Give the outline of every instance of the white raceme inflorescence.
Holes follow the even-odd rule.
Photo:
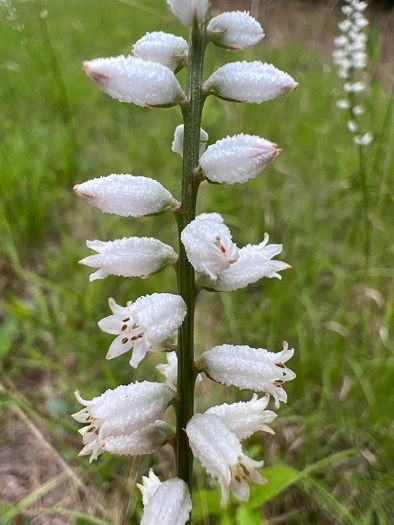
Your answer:
[[[272,395],[275,400],[275,405],[279,409],[279,401],[287,403],[287,394],[283,387],[285,382],[292,380],[296,377],[294,372],[284,365],[294,354],[294,349],[289,349],[288,344],[284,342],[282,351],[276,353],[260,348],[252,348],[248,346],[221,345],[204,352],[201,357],[199,362],[212,379],[226,385],[234,385],[242,389],[249,389],[259,392],[266,392]]]
[[[97,83],[102,90],[112,97],[122,102],[131,103],[144,107],[169,106],[177,104],[184,99],[185,95],[173,72],[168,68],[159,63],[144,60],[135,57],[122,55],[117,57],[105,58],[100,58],[84,62],[83,67],[84,71],[91,79]]]
[[[232,237],[230,231],[227,226],[216,220],[214,220],[209,216],[198,217],[193,221],[182,231],[181,238],[183,244],[189,261],[197,271],[207,274],[214,283],[217,280],[218,274],[229,268],[239,257],[239,250],[232,241]]]
[[[126,307],[121,307],[110,297],[109,304],[113,314],[101,320],[98,324],[101,330],[110,334],[117,335],[110,347],[107,354],[107,359],[111,359],[133,349],[130,365],[135,368],[148,352],[158,352],[170,347],[176,338],[176,331],[183,322],[187,309],[184,301],[180,296],[166,293],[157,294],[141,297],[133,302],[129,302]]]
[[[183,157],[184,137],[184,125],[178,125],[174,133],[174,139],[172,143],[172,148],[171,148],[173,152],[177,153]],[[208,140],[208,134],[201,127],[200,132],[200,139],[199,156],[201,156],[205,151]]]
[[[243,50],[258,43],[264,37],[264,33],[259,22],[245,11],[232,11],[222,13],[211,19],[207,27],[208,35],[214,43],[222,47],[234,50]]]
[[[227,184],[244,183],[255,177],[269,165],[281,152],[277,145],[257,136],[247,135],[241,134],[224,138],[209,146],[206,152],[201,156],[200,165],[205,175],[210,181]]]
[[[145,437],[146,446],[150,449],[166,432],[162,426],[146,429],[150,425],[162,416],[173,396],[174,392],[165,384],[145,381],[120,386],[113,390],[108,390],[103,394],[90,400],[84,400],[76,390],[75,395],[78,400],[85,407],[71,417],[81,423],[88,423],[80,431],[83,437],[84,448],[80,451],[80,455],[91,454],[91,460],[97,458],[98,454],[104,451],[103,442],[109,444],[111,438],[122,436],[131,436],[137,431],[147,430],[144,436],[134,436],[134,444],[140,443],[139,451],[143,449]],[[127,441],[117,445],[127,446]]]
[[[178,478],[172,478],[164,482],[160,482],[159,478],[151,470],[148,477],[143,476],[143,485],[136,484],[142,493],[144,508],[141,525],[161,525],[165,524],[172,525],[185,525],[189,517],[192,507],[192,503],[190,493],[187,484],[182,480]]]
[[[90,282],[99,279],[103,279],[109,275],[116,275],[126,277],[147,277],[161,269],[167,265],[174,264],[177,260],[177,256],[174,250],[169,246],[156,239],[144,237],[131,237],[109,241],[87,241],[87,246],[98,253],[95,255],[91,255],[81,260],[80,264],[86,265],[95,268],[99,268],[99,270],[90,275]]]
[[[74,188],[75,193],[83,198],[106,213],[110,213],[125,216],[142,217],[162,212],[168,210],[174,210],[179,207],[179,203],[160,183],[153,179],[140,176],[135,176],[128,174],[112,174],[105,177],[96,178],[77,185]]]
[[[291,76],[269,64],[256,61],[251,62],[241,61],[226,64],[215,71],[204,84],[204,88],[207,93],[211,93],[225,99],[239,102],[260,103],[274,99],[296,89],[298,85]]]
[[[158,31],[157,32],[147,33],[133,45],[132,52],[134,56],[143,60],[155,62],[159,63],[175,72],[179,71],[185,65],[188,54],[188,44],[184,38]]]
[[[221,505],[226,505],[230,490],[241,500],[245,501],[249,500],[249,487],[247,481],[252,481],[263,486],[267,481],[256,469],[263,465],[264,461],[254,461],[243,453],[240,441],[220,417],[210,414],[195,414],[186,426],[186,431],[193,454],[212,477],[216,477],[221,485],[222,496]]]
[[[167,3],[170,7],[174,15],[180,20],[183,25],[188,26],[192,26],[194,19],[199,23],[203,23],[206,17],[208,6],[208,0],[167,0]]]

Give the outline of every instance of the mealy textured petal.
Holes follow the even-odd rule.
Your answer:
[[[172,247],[169,246],[154,238],[125,237],[125,238],[112,241],[87,241],[87,246],[92,249],[98,252],[98,254],[89,256],[80,261],[81,264],[101,269],[90,275],[90,281],[104,278],[111,274],[125,277],[148,276],[169,264],[173,264],[177,261],[177,256]]]
[[[131,434],[116,436],[110,436],[106,438],[101,442],[100,447],[103,452],[108,452],[112,454],[127,455],[136,455],[151,454],[160,448],[163,444],[173,433],[172,429],[166,422],[158,420],[158,421]]]
[[[209,78],[204,85],[205,90],[226,99],[241,102],[260,103],[274,99],[296,89],[298,85],[290,75],[276,68],[271,64],[264,63],[257,61],[249,62],[244,61],[229,63],[216,70]]]
[[[240,442],[237,437],[223,421],[219,416],[208,414],[195,414],[187,424],[186,431],[194,457],[198,458],[203,466],[212,477],[216,477],[221,485],[222,495],[221,505],[223,506],[228,500],[229,488],[233,491],[235,495],[245,500],[249,497],[248,479],[264,485],[267,481],[254,469],[263,466],[263,462],[255,462],[243,454]]]
[[[153,495],[162,484],[158,476],[155,475],[152,468],[149,471],[148,477],[147,475],[142,477],[143,484],[137,484],[137,486],[141,492],[142,496],[143,505],[146,506],[148,502]]]
[[[218,274],[222,272],[226,269],[238,259],[238,249],[232,241],[231,233],[227,226],[213,219],[200,217],[194,220],[185,227],[181,234],[181,239],[186,251],[187,257],[189,261],[197,271],[202,272],[208,275],[212,281],[216,281]]]
[[[281,277],[277,272],[290,268],[288,264],[281,261],[270,260],[282,251],[282,245],[267,245],[268,239],[267,233],[263,242],[258,245],[247,245],[239,250],[239,259],[227,269],[218,275],[217,281],[213,283],[206,279],[206,286],[211,287],[218,291],[231,291],[245,287],[249,284],[253,283],[264,277],[281,279]]]
[[[129,56],[122,56],[96,59],[89,61],[85,61],[83,65],[84,71],[92,80],[96,82],[103,91],[121,102],[132,103],[141,106],[150,106],[171,105],[180,102],[185,96],[173,72],[161,64]]]
[[[141,521],[141,525],[185,525],[189,518],[192,507],[192,503],[189,490],[187,484],[182,480],[178,478],[172,478],[160,484],[155,491],[149,498],[144,508],[144,512]]]
[[[209,146],[207,150],[201,157],[200,164],[206,177],[213,182],[224,183],[232,185],[236,183],[244,183],[255,177],[269,165],[278,155],[281,151],[276,144],[257,136],[239,134],[232,137],[228,136]]]
[[[280,401],[287,402],[287,395],[283,387],[283,383],[295,379],[295,373],[283,364],[294,355],[294,349],[289,350],[286,341],[281,352],[273,353],[261,348],[251,348],[247,346],[221,345],[203,353],[200,360],[201,364],[206,367],[207,372],[212,379],[226,385],[234,385],[240,388],[270,393],[274,397],[277,407]]]
[[[183,150],[184,128],[184,124],[176,126],[178,127],[175,130],[173,143],[171,148],[173,152],[177,153],[183,157]],[[208,135],[201,127],[200,132],[200,137],[199,156],[201,156],[205,151],[208,140]]]
[[[273,430],[266,424],[273,421],[277,416],[275,412],[269,410],[265,410],[269,400],[269,396],[265,396],[259,399],[255,393],[249,402],[241,402],[229,404],[223,404],[209,408],[205,413],[215,415],[221,418],[224,423],[237,435],[238,439],[242,440],[247,438],[257,431],[265,431],[274,434]]]
[[[201,23],[205,21],[208,5],[208,0],[167,0],[167,3],[170,7],[173,13],[181,22],[183,24],[190,27],[193,23],[193,19],[196,14],[197,21]]]
[[[263,31],[259,22],[245,11],[233,11],[229,12],[224,12],[211,19],[207,27],[208,33],[215,43],[228,48],[236,50],[243,50],[258,43],[264,36]]]
[[[177,383],[178,361],[176,352],[167,352],[166,354],[167,360],[167,364],[159,364],[155,366],[159,371],[161,373],[166,377],[166,383],[172,390],[177,391]],[[195,385],[197,387],[201,383],[202,379],[202,374],[198,374]]]
[[[174,71],[181,67],[188,55],[188,44],[184,38],[159,31],[146,34],[134,44],[132,52],[135,57],[145,60],[159,63]]]
[[[85,199],[91,204],[97,207],[106,213],[111,213],[126,217],[130,216],[137,217],[153,214],[170,209],[176,208],[179,204],[173,197],[160,183],[153,179],[140,176],[135,176],[128,174],[112,174],[108,176],[97,178],[87,181],[74,187],[75,193]]]

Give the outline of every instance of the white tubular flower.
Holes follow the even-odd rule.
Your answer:
[[[344,99],[341,99],[336,102],[336,106],[340,109],[349,109],[350,107],[350,103],[349,101]]]
[[[211,181],[226,184],[244,183],[255,177],[269,165],[281,152],[277,145],[262,138],[257,136],[247,135],[242,133],[231,137],[229,136],[209,146],[206,152],[201,156],[200,165],[203,170],[206,177]]]
[[[234,50],[243,50],[258,43],[264,37],[264,33],[261,26],[257,20],[251,16],[245,11],[233,11],[222,13],[211,19],[207,27],[208,35],[216,45]]]
[[[172,390],[177,391],[177,383],[178,361],[176,352],[166,352],[167,364],[159,364],[155,366],[166,378],[165,382]],[[197,389],[202,380],[202,375],[198,374],[195,385]]]
[[[366,84],[362,81],[357,81],[359,82],[350,83],[348,82],[344,84],[344,90],[347,92],[358,93],[364,91],[366,88]]]
[[[204,90],[227,100],[241,102],[260,103],[274,99],[296,89],[298,85],[290,75],[277,69],[271,64],[264,63],[257,61],[249,62],[244,61],[240,62],[235,62],[226,64],[215,71],[204,84]]]
[[[240,442],[237,437],[219,417],[209,414],[195,414],[187,425],[186,430],[191,448],[194,456],[199,459],[202,465],[212,477],[216,477],[220,483],[222,492],[221,507],[227,503],[230,489],[241,501],[248,501],[250,493],[247,481],[252,481],[261,485],[267,484],[267,480],[255,470],[263,465],[264,461],[255,461],[243,454]]]
[[[136,57],[146,61],[150,61],[159,63],[175,72],[179,71],[185,64],[188,54],[188,44],[184,38],[159,31],[145,34],[135,43],[132,49],[132,53]]]
[[[351,120],[347,122],[347,126],[350,132],[355,133],[358,129],[358,125],[356,121],[352,120]]]
[[[172,247],[169,246],[154,238],[125,237],[125,238],[112,241],[87,241],[87,246],[98,253],[96,255],[92,255],[85,258],[78,263],[95,268],[99,268],[99,270],[90,275],[90,282],[99,279],[103,279],[109,275],[114,275],[126,277],[148,277],[169,264],[173,264],[177,261],[177,256]]]
[[[98,324],[101,330],[110,334],[117,335],[110,347],[107,354],[107,359],[111,359],[133,349],[130,365],[136,368],[148,351],[157,352],[169,347],[169,340],[182,323],[187,311],[186,305],[181,296],[165,293],[157,294],[141,297],[134,302],[129,302],[126,307],[119,306],[114,299],[109,298],[109,306],[114,314],[101,320]]]
[[[178,478],[172,478],[162,483],[156,475],[151,471],[148,478],[143,476],[143,485],[136,484],[141,491],[143,499],[144,511],[140,525],[185,525],[189,518],[192,507],[192,503],[189,490],[187,484],[182,480]]]
[[[223,404],[209,408],[205,413],[217,416],[227,425],[230,430],[236,434],[240,441],[249,437],[257,431],[264,431],[273,435],[276,433],[266,424],[273,421],[278,415],[274,412],[269,410],[265,410],[269,401],[269,394],[259,399],[256,393],[249,402],[241,402],[229,404]]]
[[[288,350],[288,344],[284,341],[282,352],[273,353],[261,348],[255,349],[248,346],[221,345],[203,353],[200,360],[200,364],[206,367],[207,372],[211,378],[220,383],[227,385],[234,385],[240,388],[270,393],[275,398],[275,407],[279,408],[279,401],[287,403],[287,394],[282,386],[284,382],[292,380],[296,377],[294,372],[283,364],[294,355],[294,349]]]
[[[143,429],[160,418],[166,409],[174,394],[166,384],[144,381],[120,386],[113,390],[108,390],[103,394],[90,400],[84,400],[78,391],[74,392],[77,399],[85,408],[72,415],[77,422],[89,424],[78,431],[82,434],[84,447],[79,455],[91,454],[91,460],[96,459],[99,453],[103,452],[105,447],[102,447],[103,440],[120,436],[127,436]],[[136,447],[141,442],[140,436],[134,442]],[[122,445],[126,445],[125,441],[118,443],[118,451]],[[155,436],[155,427],[150,435]],[[162,435],[162,426],[158,435]],[[152,436],[150,444],[154,441]]]
[[[190,26],[193,24],[193,20],[196,19],[198,23],[203,23],[205,21],[208,7],[208,0],[167,0],[167,3],[170,7],[174,15],[180,20],[182,24],[186,26]]]
[[[206,286],[211,287],[218,291],[233,291],[240,288],[243,288],[250,284],[255,282],[264,277],[281,279],[281,275],[277,272],[292,268],[291,266],[284,262],[270,259],[282,252],[282,245],[273,244],[267,245],[269,238],[268,234],[265,234],[264,241],[257,245],[247,245],[239,250],[239,257],[237,261],[219,275],[217,281],[214,283],[207,281]]]
[[[373,138],[373,136],[371,132],[367,132],[362,136],[355,136],[354,138],[354,142],[356,145],[363,146],[367,146],[372,142]]]
[[[130,216],[137,217],[142,217],[168,210],[175,210],[180,204],[160,183],[153,179],[140,176],[135,176],[128,174],[112,174],[105,177],[96,178],[74,186],[74,192],[105,213],[110,213],[126,217]]]
[[[185,96],[173,72],[168,68],[159,63],[147,61],[130,56],[122,56],[97,59],[83,62],[83,70],[91,79],[97,83],[102,90],[112,97],[122,102],[131,103],[144,107],[167,106],[178,104]]]
[[[183,157],[183,151],[184,129],[184,124],[176,126],[178,127],[175,130],[173,143],[171,148],[173,152],[177,153]],[[200,137],[199,156],[201,156],[205,151],[208,140],[208,134],[201,127],[200,132]]]
[[[210,218],[208,214],[208,218],[197,218],[185,227],[181,234],[181,239],[186,251],[187,258],[195,269],[208,275],[213,283],[216,281],[219,274],[230,267],[239,257],[239,250],[232,241],[232,237],[230,231],[227,226],[217,220]]]

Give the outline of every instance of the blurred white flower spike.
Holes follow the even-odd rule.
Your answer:
[[[153,179],[140,176],[135,176],[128,174],[112,174],[105,177],[96,178],[74,186],[74,192],[104,212],[119,215],[125,217],[142,217],[155,214],[169,210],[176,210],[180,204],[160,183]]]
[[[295,90],[299,85],[291,76],[269,64],[256,61],[251,62],[241,61],[226,64],[215,71],[204,84],[204,89],[207,94],[212,94],[224,99],[237,102],[260,103],[272,100]]]
[[[280,401],[287,403],[287,394],[283,387],[285,382],[292,380],[296,377],[294,372],[284,365],[294,354],[294,349],[289,349],[287,342],[283,342],[283,351],[275,353],[261,348],[252,348],[248,346],[220,345],[203,353],[199,362],[213,380],[226,385],[234,385],[242,389],[247,389],[271,394],[275,400],[275,407],[279,408]]]
[[[125,448],[133,446],[135,451],[139,450],[138,454],[151,452],[143,452],[144,447],[151,449],[163,438],[162,442],[157,446],[158,449],[169,434],[166,426],[157,423],[155,427],[150,426],[163,414],[174,395],[173,391],[165,384],[144,381],[120,386],[113,390],[108,390],[101,395],[90,400],[84,400],[78,391],[75,392],[76,399],[85,407],[71,416],[77,421],[88,424],[79,431],[83,437],[84,448],[80,452],[80,456],[91,454],[91,462],[102,452],[116,446],[125,453]],[[112,439],[123,435],[124,439],[117,442]],[[133,434],[144,429],[144,433]],[[124,436],[129,436],[128,441]]]
[[[98,324],[101,330],[110,334],[117,336],[108,350],[107,359],[112,359],[133,349],[130,365],[135,368],[148,352],[158,352],[170,348],[176,339],[176,331],[182,323],[186,314],[186,306],[182,298],[178,295],[163,293],[141,297],[133,302],[129,302],[126,307],[121,307],[110,297],[109,304],[113,314],[101,320]]]
[[[148,277],[168,265],[173,264],[177,261],[177,256],[173,248],[154,238],[125,237],[125,238],[112,241],[87,241],[87,246],[98,253],[87,257],[78,262],[81,264],[100,269],[90,275],[90,281],[104,278],[110,275],[114,275],[126,277]]]
[[[207,27],[208,35],[216,45],[232,50],[243,50],[258,43],[264,37],[264,33],[261,26],[257,20],[251,16],[245,11],[233,11],[222,13],[211,19]]]
[[[209,214],[206,216],[198,217],[185,227],[181,235],[181,239],[186,251],[187,256],[189,261],[196,270],[207,274],[212,282],[216,281],[219,274],[230,267],[231,264],[235,263],[239,256],[239,251],[232,239],[230,231],[226,225],[218,221],[210,218]]]
[[[208,6],[208,0],[167,0],[167,3],[170,7],[173,13],[180,21],[183,25],[188,26],[192,26],[194,21],[198,23],[203,23],[206,18]]]
[[[238,498],[243,501],[248,501],[250,494],[248,480],[263,485],[268,482],[256,469],[264,465],[264,461],[255,461],[243,454],[240,441],[220,417],[210,414],[196,414],[191,419],[186,427],[186,431],[194,457],[198,458],[203,466],[212,477],[216,477],[220,483],[222,494],[221,507],[227,503],[230,490]]]
[[[232,185],[238,183],[244,183],[255,177],[269,165],[281,152],[277,145],[262,138],[257,136],[242,134],[224,138],[209,146],[206,152],[201,156],[200,165],[205,175],[210,181],[219,183]]]
[[[130,56],[122,56],[96,59],[83,62],[83,70],[107,94],[121,102],[130,103],[145,107],[168,107],[176,105],[185,100],[185,95],[173,72],[162,64],[144,60]]]
[[[192,507],[192,503],[190,493],[187,484],[182,480],[178,478],[172,478],[164,482],[160,482],[159,478],[151,470],[148,477],[143,476],[143,485],[137,484],[142,494],[144,507],[144,511],[140,525],[185,525],[189,518]]]
[[[133,45],[132,52],[134,56],[143,60],[155,62],[159,63],[175,72],[180,71],[184,66],[187,60],[188,52],[188,44],[184,38],[176,36],[172,34],[157,31],[145,35]]]
[[[178,127],[175,130],[173,143],[171,148],[174,153],[177,153],[183,157],[184,137],[184,124],[176,126]],[[201,128],[200,131],[200,138],[199,157],[203,154],[206,148],[208,140],[208,133]]]

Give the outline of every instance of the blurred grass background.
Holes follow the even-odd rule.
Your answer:
[[[284,338],[297,350],[289,366],[297,372],[297,379],[286,386],[289,398],[273,425],[277,436],[256,435],[245,447],[248,454],[266,459],[268,486],[254,488],[250,505],[231,504],[223,513],[217,509],[217,496],[202,489],[217,487],[197,465],[199,509],[194,517],[196,523],[247,524],[392,524],[394,512],[393,456],[394,347],[393,334],[394,281],[393,258],[393,162],[391,85],[393,40],[388,15],[376,13],[371,29],[371,89],[366,95],[365,127],[373,131],[376,139],[367,151],[372,249],[368,269],[364,271],[361,188],[358,181],[358,153],[346,128],[346,116],[334,106],[341,87],[331,63],[332,42],[340,16],[337,1],[319,5],[262,2],[259,15],[268,37],[253,50],[232,55],[211,46],[207,52],[206,75],[228,60],[258,59],[270,62],[294,76],[301,86],[295,93],[262,105],[234,105],[212,98],[206,104],[202,123],[213,142],[224,136],[244,132],[263,136],[279,144],[284,154],[255,181],[231,187],[202,186],[198,204],[198,212],[222,212],[238,245],[260,242],[267,230],[273,243],[284,243],[282,259],[294,267],[279,281],[266,279],[231,294],[201,294],[196,315],[196,353],[221,343],[244,344],[278,351]],[[149,110],[116,102],[97,89],[81,72],[82,60],[130,52],[131,45],[147,31],[162,30],[188,36],[161,1],[56,0],[0,3],[0,188],[1,274],[0,319],[1,402],[0,483],[1,523],[138,523],[142,505],[134,485],[151,465],[167,478],[172,472],[172,452],[166,448],[156,457],[128,458],[101,456],[94,465],[76,457],[82,441],[69,414],[79,409],[72,392],[78,387],[85,398],[134,380],[162,380],[154,366],[162,357],[150,354],[135,372],[122,357],[108,363],[104,358],[112,337],[98,331],[97,321],[108,314],[107,298],[113,295],[119,304],[156,291],[176,292],[172,268],[146,280],[113,278],[89,283],[89,270],[76,264],[89,253],[85,239],[109,240],[127,235],[154,236],[176,247],[175,222],[167,215],[138,221],[105,215],[74,196],[72,185],[108,173],[129,173],[154,177],[178,197],[180,188],[181,159],[170,151],[174,128],[182,121],[179,109]],[[224,401],[249,398],[248,393],[202,384],[197,402],[199,410]],[[220,2],[220,7],[240,8],[240,2]]]

